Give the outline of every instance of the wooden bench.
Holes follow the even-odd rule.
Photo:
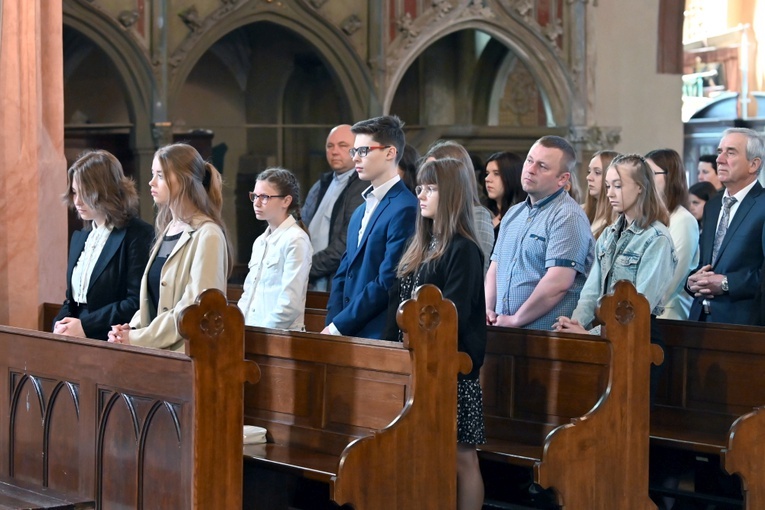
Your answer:
[[[604,335],[616,341],[589,335],[577,335],[509,328],[488,328],[487,351],[481,374],[488,444],[480,446],[479,455],[484,461],[505,463],[532,469],[534,481],[543,487],[552,487],[557,494],[557,502],[569,508],[606,508],[635,509],[656,508],[648,497],[649,386],[650,364],[662,362],[661,349],[650,344],[648,305],[630,284],[619,283],[613,296],[603,300],[598,316],[605,324]],[[306,329],[317,331],[324,327],[326,310],[306,309]]]
[[[650,318],[647,301],[628,282],[618,282],[613,295],[602,298],[597,315],[603,324],[602,337],[505,328],[489,328],[486,359],[481,372],[488,443],[480,447],[479,455],[484,459],[532,468],[534,481],[542,487],[554,489],[558,504],[570,509],[655,509],[648,492],[649,409],[650,365],[662,362],[661,348],[650,344]]]
[[[257,365],[243,361],[243,317],[236,307],[229,306],[220,291],[206,291],[179,317],[179,327],[187,338],[187,355],[159,350],[125,346],[0,326],[0,475],[22,488],[28,484],[95,501],[96,508],[163,508],[184,509],[239,508],[242,504],[242,446],[243,381],[257,381]]]
[[[666,364],[656,401],[651,413],[651,443],[658,447],[719,457],[720,468],[729,474],[739,476],[742,483],[744,508],[752,510],[765,508],[765,374],[765,328],[678,321],[658,321],[666,344]]]
[[[267,427],[269,444],[244,447],[245,456],[260,469],[286,472],[326,483],[329,487],[328,496],[338,504],[350,504],[357,510],[408,508],[441,510],[456,508],[456,388],[458,371],[469,372],[470,357],[457,351],[455,308],[451,302],[442,300],[440,291],[432,286],[424,286],[417,297],[402,304],[398,314],[399,325],[408,334],[405,343],[389,342],[248,327],[245,333],[246,355],[261,366],[261,379],[257,385],[245,388],[245,423]],[[273,497],[259,507],[272,509],[285,507],[291,503],[287,494],[278,502],[279,494],[264,495],[268,487],[253,492],[262,498]],[[286,485],[278,485],[278,491],[285,490]]]

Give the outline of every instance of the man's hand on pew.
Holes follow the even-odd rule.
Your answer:
[[[494,321],[486,323],[488,324],[501,327],[520,327],[524,324],[520,324],[518,320],[516,315],[511,315],[495,314]],[[488,314],[487,316],[487,320],[488,322]]]
[[[553,325],[553,331],[559,331],[577,333],[587,333],[587,330],[576,320],[562,316],[557,318],[556,322]]]
[[[493,309],[487,308],[486,311],[486,324],[489,325],[496,325],[497,315],[495,311]]]
[[[725,276],[712,272],[712,266],[708,264],[699,269],[697,272],[688,277],[687,285],[689,290],[693,293],[695,297],[701,297],[713,299],[715,295],[719,295],[723,294],[722,283]]]
[[[129,324],[122,324],[120,325],[113,325],[111,330],[108,334],[108,341],[114,343],[119,343],[121,344],[130,345],[129,337],[129,333],[131,329]]]
[[[56,322],[54,326],[53,333],[76,337],[80,337],[84,338],[86,336],[82,327],[80,319],[71,317],[66,317],[61,320]]]

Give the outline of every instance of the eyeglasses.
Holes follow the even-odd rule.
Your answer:
[[[415,187],[415,195],[418,196],[424,191],[426,197],[430,197],[434,192],[438,192],[438,190],[437,186],[432,185],[422,186],[424,185],[419,185]]]
[[[655,174],[653,175],[665,175],[669,173],[666,171],[658,171],[653,173]]]
[[[354,148],[349,149],[349,154],[353,159],[357,154],[362,158],[366,157],[370,150],[383,149],[391,147],[390,145],[385,145],[383,146],[365,146]]]
[[[253,192],[249,192],[249,198],[253,203],[259,200],[264,205],[266,205],[270,199],[275,198],[284,198],[288,195],[277,195],[257,194]]]

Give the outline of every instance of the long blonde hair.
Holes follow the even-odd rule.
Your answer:
[[[444,254],[453,237],[458,234],[478,244],[474,228],[472,197],[468,180],[469,173],[464,170],[462,161],[452,158],[443,158],[423,164],[418,172],[418,185],[435,185],[438,189],[438,204],[435,219],[426,218],[421,215],[417,218],[415,232],[407,248],[400,261],[396,275],[400,278],[418,270],[421,265],[436,261]],[[435,245],[431,250],[431,242],[435,238]]]
[[[156,243],[162,243],[162,235],[173,218],[171,208],[189,214],[189,210],[185,212],[183,206],[192,206],[191,215],[201,214],[220,227],[226,237],[229,273],[233,268],[233,251],[227,229],[222,217],[222,177],[218,170],[209,162],[205,162],[197,150],[190,145],[183,143],[176,143],[159,148],[155,155],[162,168],[170,194],[169,203],[158,205],[158,212],[155,226],[157,233]],[[190,217],[177,219],[190,221]]]
[[[644,191],[637,196],[637,206],[638,214],[633,222],[640,228],[648,228],[653,222],[658,221],[666,226],[669,226],[669,214],[664,202],[655,185],[654,175],[645,158],[638,154],[626,154],[618,157],[613,160],[609,168],[613,167],[621,179],[625,172]]]
[[[613,160],[621,154],[612,150],[602,150],[594,153],[593,158],[599,157],[602,165],[601,186],[600,192],[597,198],[593,198],[589,193],[586,193],[584,210],[591,224],[600,222],[600,226],[594,234],[596,240],[608,226],[615,220],[615,215],[611,206],[606,196],[605,181],[607,170]]]

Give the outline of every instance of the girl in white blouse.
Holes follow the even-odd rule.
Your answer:
[[[300,219],[299,186],[297,179],[290,171],[280,168],[269,168],[258,175],[253,192],[249,193],[257,219],[268,222],[268,229],[255,240],[249,265],[249,272],[244,283],[243,293],[237,305],[245,315],[245,325],[294,330],[304,330],[304,315],[307,287],[313,253],[313,249],[305,226]]]

